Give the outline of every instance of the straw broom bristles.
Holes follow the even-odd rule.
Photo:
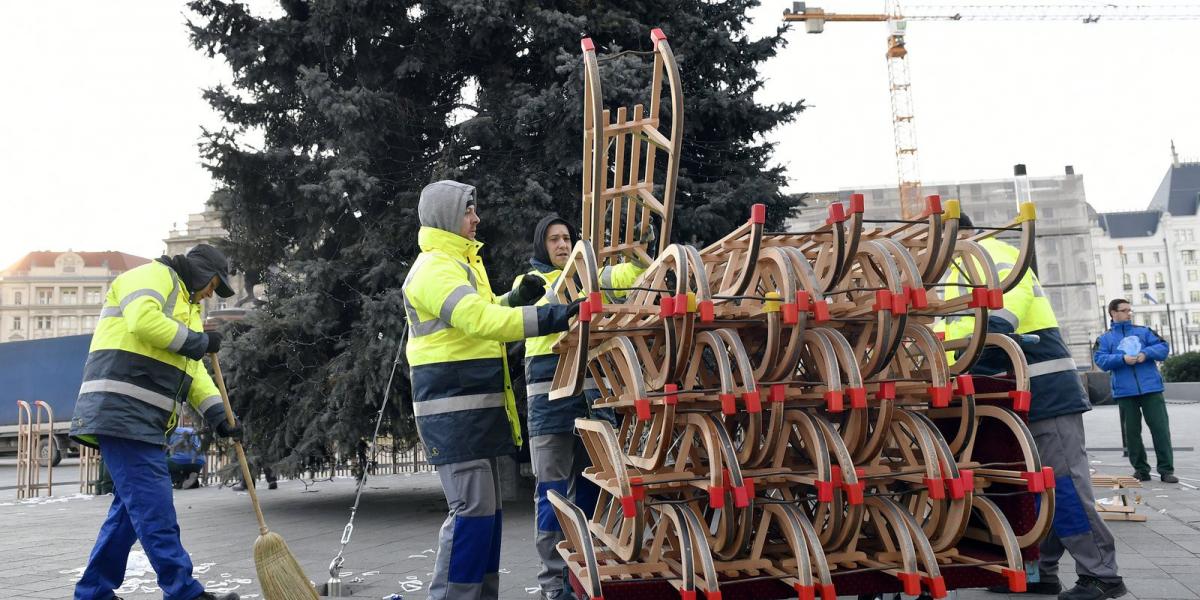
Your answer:
[[[253,551],[256,569],[265,600],[318,600],[318,595],[310,580],[294,557],[283,538],[278,534],[267,529],[242,445],[239,441],[235,440],[235,448],[243,475],[259,525],[260,534],[255,542]],[[216,354],[210,354],[212,361],[215,378],[223,400],[228,424],[232,427],[235,423],[228,395]]]

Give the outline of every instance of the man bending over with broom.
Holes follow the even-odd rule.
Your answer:
[[[422,251],[409,270],[403,286],[408,332],[406,351],[410,367],[414,417],[430,463],[436,465],[450,511],[441,529],[429,599],[434,600],[493,600],[498,598],[501,537],[500,483],[496,457],[514,453],[522,441],[503,343],[565,331],[579,304],[529,306],[545,292],[542,286],[530,285],[497,298],[493,294],[479,251],[482,244],[474,239],[479,221],[474,186],[446,180],[427,185],[421,192],[418,211],[421,226],[418,241]]]
[[[112,505],[75,591],[74,600],[110,600],[123,581],[129,552],[135,541],[140,541],[154,570],[166,600],[239,600],[235,592],[216,597],[192,577],[192,562],[181,543],[172,494],[172,482],[164,455],[167,436],[177,423],[180,402],[187,401],[222,438],[240,436],[240,425],[228,425],[221,397],[200,358],[221,348],[220,333],[203,333],[200,302],[216,293],[223,297],[232,297],[226,257],[212,246],[200,244],[185,255],[165,256],[119,275],[110,286],[91,345],[70,430],[74,440],[99,450],[114,482]]]

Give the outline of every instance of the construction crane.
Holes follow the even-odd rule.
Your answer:
[[[918,215],[923,207],[912,96],[905,41],[908,21],[1075,21],[1087,24],[1106,21],[1159,20],[1200,20],[1200,5],[1098,4],[1045,5],[1041,4],[1006,5],[921,5],[902,12],[899,0],[886,0],[883,13],[827,13],[823,9],[809,6],[804,2],[794,2],[792,9],[784,11],[784,21],[804,21],[807,33],[822,33],[827,22],[883,22],[888,23],[887,56],[898,181],[902,218],[909,219]]]

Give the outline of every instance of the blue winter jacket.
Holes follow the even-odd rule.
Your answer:
[[[1111,328],[1099,338],[1094,356],[1094,363],[1102,369],[1111,373],[1111,383],[1114,398],[1122,398],[1163,391],[1164,387],[1156,362],[1165,360],[1169,353],[1169,345],[1151,329],[1128,322],[1113,322]],[[1123,359],[1124,353],[1118,347],[1122,340],[1131,336],[1137,337],[1147,361],[1128,366]]]

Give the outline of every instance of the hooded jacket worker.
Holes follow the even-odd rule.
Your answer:
[[[989,312],[988,333],[1035,335],[1039,342],[1021,344],[1028,366],[1031,395],[1029,425],[1043,465],[1053,468],[1055,476],[1055,510],[1051,531],[1040,546],[1039,580],[1028,584],[1028,593],[1058,595],[1061,600],[1095,600],[1118,597],[1127,593],[1117,567],[1114,537],[1095,510],[1082,414],[1091,408],[1069,350],[1064,341],[1053,309],[1034,270],[1030,268],[1016,286],[1004,295],[1004,308]],[[993,260],[1001,280],[1014,268],[1019,256],[1018,248],[994,238],[987,238],[979,242]],[[1007,355],[996,348],[988,348],[972,368],[972,373],[991,375],[1012,371]],[[1064,593],[1058,575],[1059,561],[1066,550],[1074,557],[1079,577],[1075,586]],[[974,332],[974,317],[949,317],[946,329],[946,340],[963,339]],[[947,300],[969,292],[967,287],[953,284],[961,282],[960,269],[952,268],[945,290]],[[973,231],[970,218],[963,214],[960,219],[960,230]],[[1007,585],[989,591],[1008,593]]]
[[[226,258],[215,248],[201,243],[185,255],[165,256],[119,275],[110,286],[90,348],[71,426],[71,438],[99,450],[114,482],[113,503],[75,591],[75,600],[109,600],[123,581],[128,554],[134,542],[139,540],[156,574],[166,600],[216,599],[192,577],[192,561],[182,546],[172,498],[172,483],[164,453],[167,436],[177,422],[180,401],[189,403],[221,437],[240,436],[240,427],[227,425],[221,396],[201,361],[204,354],[217,352],[222,342],[219,332],[203,333],[200,302],[216,292],[223,297],[232,296]],[[219,598],[236,600],[239,596],[231,592]]]
[[[411,267],[403,285],[409,339],[406,347],[413,393],[413,413],[430,463],[436,465],[450,511],[441,529],[430,595],[430,599],[496,599],[499,592],[498,573],[501,543],[501,496],[496,457],[513,453],[522,442],[517,412],[508,373],[504,343],[566,330],[579,305],[507,307],[510,297],[498,298],[493,294],[479,251],[483,244],[474,239],[479,219],[474,186],[444,179],[423,188],[419,203],[421,253]]]
[[[574,420],[581,417],[596,416],[616,422],[612,410],[592,412],[589,404],[599,396],[594,380],[587,378],[583,394],[550,402],[549,393],[559,356],[551,349],[558,336],[549,335],[527,339],[525,346],[525,369],[531,458],[536,482],[535,495],[535,546],[542,563],[538,578],[541,597],[553,600],[570,597],[570,588],[566,581],[565,563],[554,546],[565,537],[547,495],[548,490],[554,490],[570,499],[586,513],[591,513],[598,496],[598,488],[580,474],[591,463],[580,439],[574,432]],[[555,215],[542,218],[535,228],[532,243],[531,271],[515,280],[510,296],[515,296],[514,302],[544,305],[557,303],[557,298],[541,292],[556,281],[566,265],[578,235],[572,224]],[[604,267],[599,276],[609,302],[622,300],[628,294],[621,288],[628,288],[644,270],[644,266],[630,262]]]
[[[1167,410],[1163,394],[1164,387],[1161,375],[1155,363],[1166,359],[1169,353],[1169,345],[1151,329],[1132,323],[1133,308],[1126,299],[1113,299],[1107,307],[1113,324],[1097,341],[1094,362],[1101,369],[1110,372],[1113,397],[1121,407],[1121,415],[1129,457],[1136,478],[1143,481],[1150,480],[1150,469],[1142,439],[1142,414],[1150,429],[1156,456],[1157,469],[1164,483],[1177,483],[1178,479],[1173,473],[1173,454]]]

